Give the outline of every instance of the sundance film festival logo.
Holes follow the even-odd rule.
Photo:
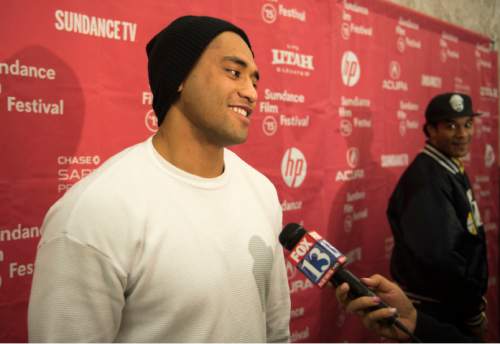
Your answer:
[[[277,132],[278,128],[278,124],[276,119],[272,116],[269,115],[264,118],[262,123],[262,127],[264,134],[268,136],[272,136]]]
[[[407,132],[408,129],[418,129],[419,127],[419,122],[416,120],[412,120],[408,119],[406,112],[401,109],[397,111],[397,116],[399,120],[400,118],[399,128],[399,132],[401,136],[405,136]],[[400,102],[401,105],[402,103],[402,108],[411,110],[414,109],[418,109],[418,105],[417,107],[416,104]],[[412,108],[415,104],[416,108]]]
[[[154,110],[151,110],[147,112],[145,118],[145,125],[148,130],[154,133],[157,132],[158,128],[158,121],[155,113]]]
[[[450,41],[454,45],[458,43],[459,41],[458,37],[455,36],[445,32],[442,32],[440,42],[440,53],[439,51],[440,58],[443,63],[447,61],[449,59],[447,58],[455,59],[459,59],[460,55],[458,51],[453,49],[449,47]]]
[[[491,61],[483,59],[482,56],[481,52],[485,53],[486,54],[488,59],[489,59],[489,53],[491,52],[491,48],[485,47],[481,45],[477,45],[476,48],[475,52],[476,62],[476,67],[479,71],[481,68],[492,69],[492,65]]]
[[[442,48],[440,51],[440,58],[443,63],[447,61],[449,59],[447,58],[455,59],[459,59],[460,57],[460,55],[458,51],[452,50],[448,48]]]
[[[358,58],[354,52],[350,51],[346,51],[343,55],[341,61],[341,74],[344,85],[351,87],[355,86],[358,82],[360,78],[360,66]]]
[[[405,136],[406,134],[407,129],[406,125],[406,121],[404,120],[400,122],[399,127],[399,131],[401,136]]]
[[[350,233],[352,231],[353,223],[353,219],[351,215],[346,215],[344,218],[344,230],[346,233]]]
[[[278,10],[272,3],[267,3],[262,6],[261,13],[262,18],[265,23],[271,24],[275,22],[279,16],[285,17],[303,22],[307,21],[306,20],[306,10],[301,11],[295,8],[287,8],[281,4],[278,5]]]
[[[261,13],[262,18],[266,23],[270,24],[275,22],[277,18],[277,11],[273,4],[267,3],[262,6]]]
[[[281,165],[281,170],[283,179],[287,186],[294,188],[298,188],[303,182],[306,176],[307,172],[307,163],[304,155],[298,148],[293,147],[288,149],[287,149],[283,157]]]
[[[344,137],[350,136],[352,133],[353,127],[352,129],[352,124],[349,120],[345,119],[342,119],[340,122],[340,134]]]
[[[408,20],[403,20],[405,19],[400,18],[397,26],[396,27],[396,32],[398,36],[396,43],[397,50],[402,53],[406,50],[407,47],[417,49],[422,49],[422,44],[420,40],[411,38],[407,36],[407,29],[415,30],[419,31],[419,25]]]
[[[397,48],[402,54],[405,50],[406,46],[404,38],[400,36],[397,40]]]
[[[368,210],[369,209],[365,208],[364,209],[345,215],[344,220],[344,231],[349,234],[352,230],[355,222],[361,220],[368,218]]]
[[[341,35],[344,40],[348,40],[351,36],[351,34],[367,36],[369,37],[373,35],[373,28],[371,27],[366,27],[362,25],[355,24],[354,22],[343,22],[341,25]],[[343,16],[345,16],[346,12],[344,12]]]
[[[401,121],[400,122],[399,127],[399,131],[401,136],[405,136],[408,130],[409,129],[414,130],[419,128],[419,122],[415,120],[412,120],[406,119]]]

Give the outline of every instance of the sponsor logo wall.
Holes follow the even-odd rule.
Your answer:
[[[496,284],[498,267],[498,102],[497,55],[486,38],[380,0],[347,0],[306,2],[295,0],[263,0],[235,2],[227,0],[182,2],[124,1],[118,6],[93,0],[84,3],[61,0],[48,3],[6,0],[0,15],[0,118],[1,124],[0,215],[0,342],[27,341],[26,313],[37,243],[42,233],[42,220],[49,207],[75,183],[88,175],[114,153],[154,134],[158,128],[147,79],[145,45],[150,37],[178,16],[190,13],[224,17],[246,30],[251,40],[261,75],[258,104],[253,115],[248,143],[230,148],[267,176],[277,187],[283,211],[283,223],[296,222],[317,231],[346,255],[353,273],[365,276],[375,273],[387,274],[393,241],[385,216],[387,201],[399,177],[423,146],[424,111],[428,100],[437,93],[453,91],[471,94],[477,110],[484,114],[476,120],[472,150],[465,162],[481,212],[489,243],[490,283],[488,293],[490,325],[498,323],[498,288]],[[291,334],[293,342],[372,342],[381,340],[364,329],[358,318],[341,311],[332,290],[320,290],[292,266],[286,265],[292,300]],[[498,327],[491,326],[491,341],[499,341]]]

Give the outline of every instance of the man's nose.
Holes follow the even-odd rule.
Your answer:
[[[242,85],[238,93],[242,97],[248,99],[249,103],[254,105],[256,101],[258,96],[257,91],[252,80],[251,79],[247,79],[243,81],[242,80]]]
[[[456,136],[460,137],[464,137],[468,135],[468,131],[470,130],[464,126],[457,126],[456,133],[455,131]]]

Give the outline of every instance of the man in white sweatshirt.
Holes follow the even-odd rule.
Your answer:
[[[160,129],[154,136],[113,156],[89,176],[78,183],[50,208],[43,225],[44,233],[38,248],[29,308],[29,340],[39,342],[276,342],[289,340],[290,299],[282,250],[277,239],[282,223],[282,213],[275,188],[267,178],[244,162],[225,147],[245,142],[257,95],[258,72],[248,38],[241,29],[226,21],[209,17],[179,17],[154,37],[147,45],[149,81],[153,95],[153,105]]]

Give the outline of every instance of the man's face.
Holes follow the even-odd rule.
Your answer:
[[[459,158],[463,157],[468,153],[473,133],[473,118],[467,116],[438,122],[434,125],[428,125],[427,129],[429,134],[429,139],[430,143],[437,147],[440,151],[453,158]]]
[[[207,47],[186,79],[181,85],[181,94],[177,105],[190,123],[195,135],[199,142],[211,144],[222,147],[246,142],[250,122],[249,117],[256,104],[257,95],[258,71],[251,50],[240,36],[232,32],[223,32],[214,39]]]

